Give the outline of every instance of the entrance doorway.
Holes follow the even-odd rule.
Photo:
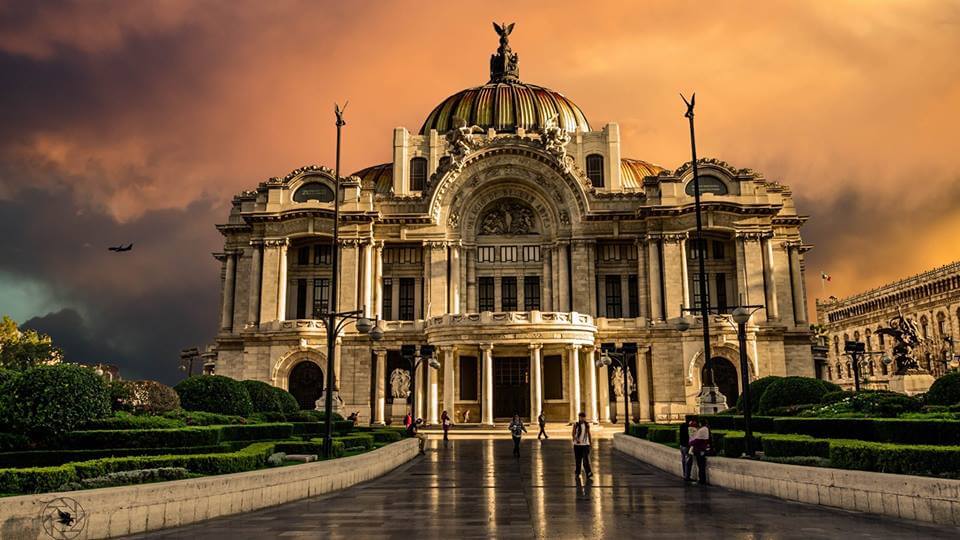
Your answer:
[[[496,357],[493,363],[494,392],[493,397],[495,418],[511,418],[516,413],[523,417],[530,418],[530,398],[529,357]]]
[[[299,405],[302,410],[311,410],[316,408],[316,401],[321,397],[324,384],[323,371],[318,365],[311,361],[302,361],[294,366],[289,375],[288,386],[289,391],[296,399]]]
[[[736,369],[730,361],[721,357],[713,357],[704,367],[701,374],[702,380],[706,380],[707,375],[706,371],[710,365],[713,369],[714,382],[721,394],[726,397],[728,407],[734,407],[739,396],[739,390],[738,375]]]

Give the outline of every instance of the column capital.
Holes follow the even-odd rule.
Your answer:
[[[739,231],[735,233],[736,239],[745,241],[758,242],[767,237],[769,233],[772,237],[772,232],[762,231]]]
[[[488,352],[492,351],[494,347],[494,343],[481,343],[479,346],[483,351]]]
[[[272,239],[264,239],[262,244],[266,247],[273,248],[284,248],[288,246],[290,242],[288,238],[274,238]]]
[[[574,345],[568,345],[567,344],[566,349],[572,352],[579,352],[582,346],[580,345],[572,344]]]
[[[543,347],[541,343],[531,343],[527,346],[529,350],[539,350]]]
[[[264,240],[259,238],[255,238],[257,239],[252,239],[249,241],[249,245],[255,248],[260,247],[264,245]]]
[[[792,248],[799,248],[803,245],[802,241],[798,240],[784,240],[781,245],[783,249],[788,251]]]
[[[225,262],[228,256],[228,253],[224,252],[213,252],[212,255],[216,260],[222,263]]]
[[[452,354],[456,351],[457,347],[453,345],[449,345],[451,346],[444,346],[440,347],[441,351],[443,351],[445,355],[446,354]]]
[[[449,242],[442,240],[438,241],[428,240],[424,240],[422,246],[427,249],[438,250],[447,249]]]
[[[386,356],[388,352],[388,350],[383,348],[376,348],[378,349],[373,349],[373,352],[377,355],[378,359],[382,356]]]

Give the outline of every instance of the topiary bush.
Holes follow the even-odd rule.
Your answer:
[[[822,396],[821,400],[821,404],[831,404],[836,403],[848,398],[851,398],[855,394],[850,391],[839,390],[841,391],[832,391],[828,392]]]
[[[250,420],[242,416],[220,414],[200,411],[186,411],[181,408],[176,410],[165,413],[161,416],[165,418],[176,420],[187,426],[231,425],[236,424],[247,424],[252,422]]]
[[[173,387],[179,395],[182,407],[189,411],[201,411],[228,415],[247,416],[253,413],[253,404],[246,388],[242,383],[228,377],[216,375],[190,376]]]
[[[240,382],[247,391],[250,397],[253,407],[253,411],[259,413],[281,412],[281,406],[273,386],[262,381],[252,380],[245,380]]]
[[[275,394],[280,407],[280,411],[286,415],[296,414],[300,409],[299,404],[295,397],[288,391],[278,387],[271,386],[272,390]]]
[[[180,408],[180,398],[176,391],[171,387],[156,381],[148,380],[141,380],[137,381],[126,381],[122,382],[129,394],[125,401],[125,410],[139,414],[159,415]]]
[[[766,376],[749,383],[749,387],[751,399],[751,412],[755,413],[759,411],[759,403],[766,389],[773,383],[782,379],[782,377],[776,376]],[[743,395],[741,394],[737,401],[736,408],[741,411],[744,410]]]
[[[759,411],[765,414],[777,408],[797,405],[818,404],[827,392],[826,388],[819,379],[791,376],[775,381],[767,386],[759,402]]]
[[[954,372],[945,375],[935,380],[925,395],[925,402],[929,405],[936,405],[947,406],[960,405],[960,372]]]
[[[0,407],[14,430],[28,435],[38,440],[54,440],[92,420],[105,417],[111,414],[108,386],[103,379],[88,368],[73,364],[39,365],[28,369],[4,385],[4,392],[0,399],[4,403]]]
[[[114,412],[132,412],[132,407],[130,403],[132,396],[131,388],[127,385],[127,381],[112,381],[108,383],[108,390],[111,407]]]

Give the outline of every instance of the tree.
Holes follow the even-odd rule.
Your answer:
[[[24,370],[37,365],[58,363],[62,357],[62,352],[54,346],[50,337],[32,330],[21,330],[15,321],[8,316],[4,315],[0,324],[0,368],[19,370]]]

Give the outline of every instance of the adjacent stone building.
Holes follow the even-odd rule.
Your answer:
[[[886,352],[890,357],[894,343],[891,338],[877,333],[879,329],[890,326],[890,322],[902,312],[906,319],[915,322],[922,343],[915,353],[921,368],[937,378],[952,369],[950,365],[960,351],[952,344],[960,342],[960,261],[842,299],[817,300],[816,309],[820,332],[827,344],[827,358],[817,366],[818,376],[847,388],[853,388],[853,369],[849,357],[844,355],[844,343],[849,340],[864,342],[866,352]],[[888,389],[894,367],[881,362],[884,355],[875,354],[867,357],[867,363],[861,371],[861,382],[863,388]]]
[[[458,421],[490,423],[515,413],[534,418],[542,407],[551,421],[570,421],[583,409],[594,422],[616,417],[620,372],[593,364],[602,344],[636,343],[640,352],[631,362],[633,413],[636,418],[665,420],[696,411],[704,362],[699,324],[682,333],[676,326],[682,308],[701,302],[696,273],[692,171],[689,163],[672,170],[622,155],[617,123],[593,128],[578,105],[558,92],[520,81],[517,57],[503,32],[499,48],[490,60],[490,81],[443,99],[416,133],[397,127],[392,134],[392,160],[341,178],[340,269],[331,268],[334,173],[324,166],[302,167],[235,197],[228,221],[217,228],[224,234],[221,329],[216,341],[216,373],[242,379],[260,379],[291,390],[306,407],[322,396],[326,364],[323,324],[316,318],[328,301],[331,272],[339,271],[339,310],[361,309],[386,332],[377,344],[348,325],[334,360],[338,405],[376,423],[398,418],[407,408],[408,365],[400,354],[401,345],[435,345],[441,368],[417,371],[418,414],[433,424],[445,409]],[[804,288],[802,226],[806,218],[796,213],[790,189],[753,171],[710,158],[700,160],[709,294],[712,305],[764,304],[747,328],[751,376],[814,374]],[[732,400],[738,395],[738,349],[734,325],[726,315],[714,319],[712,364],[721,390]],[[351,140],[348,125],[344,144],[361,144]]]

